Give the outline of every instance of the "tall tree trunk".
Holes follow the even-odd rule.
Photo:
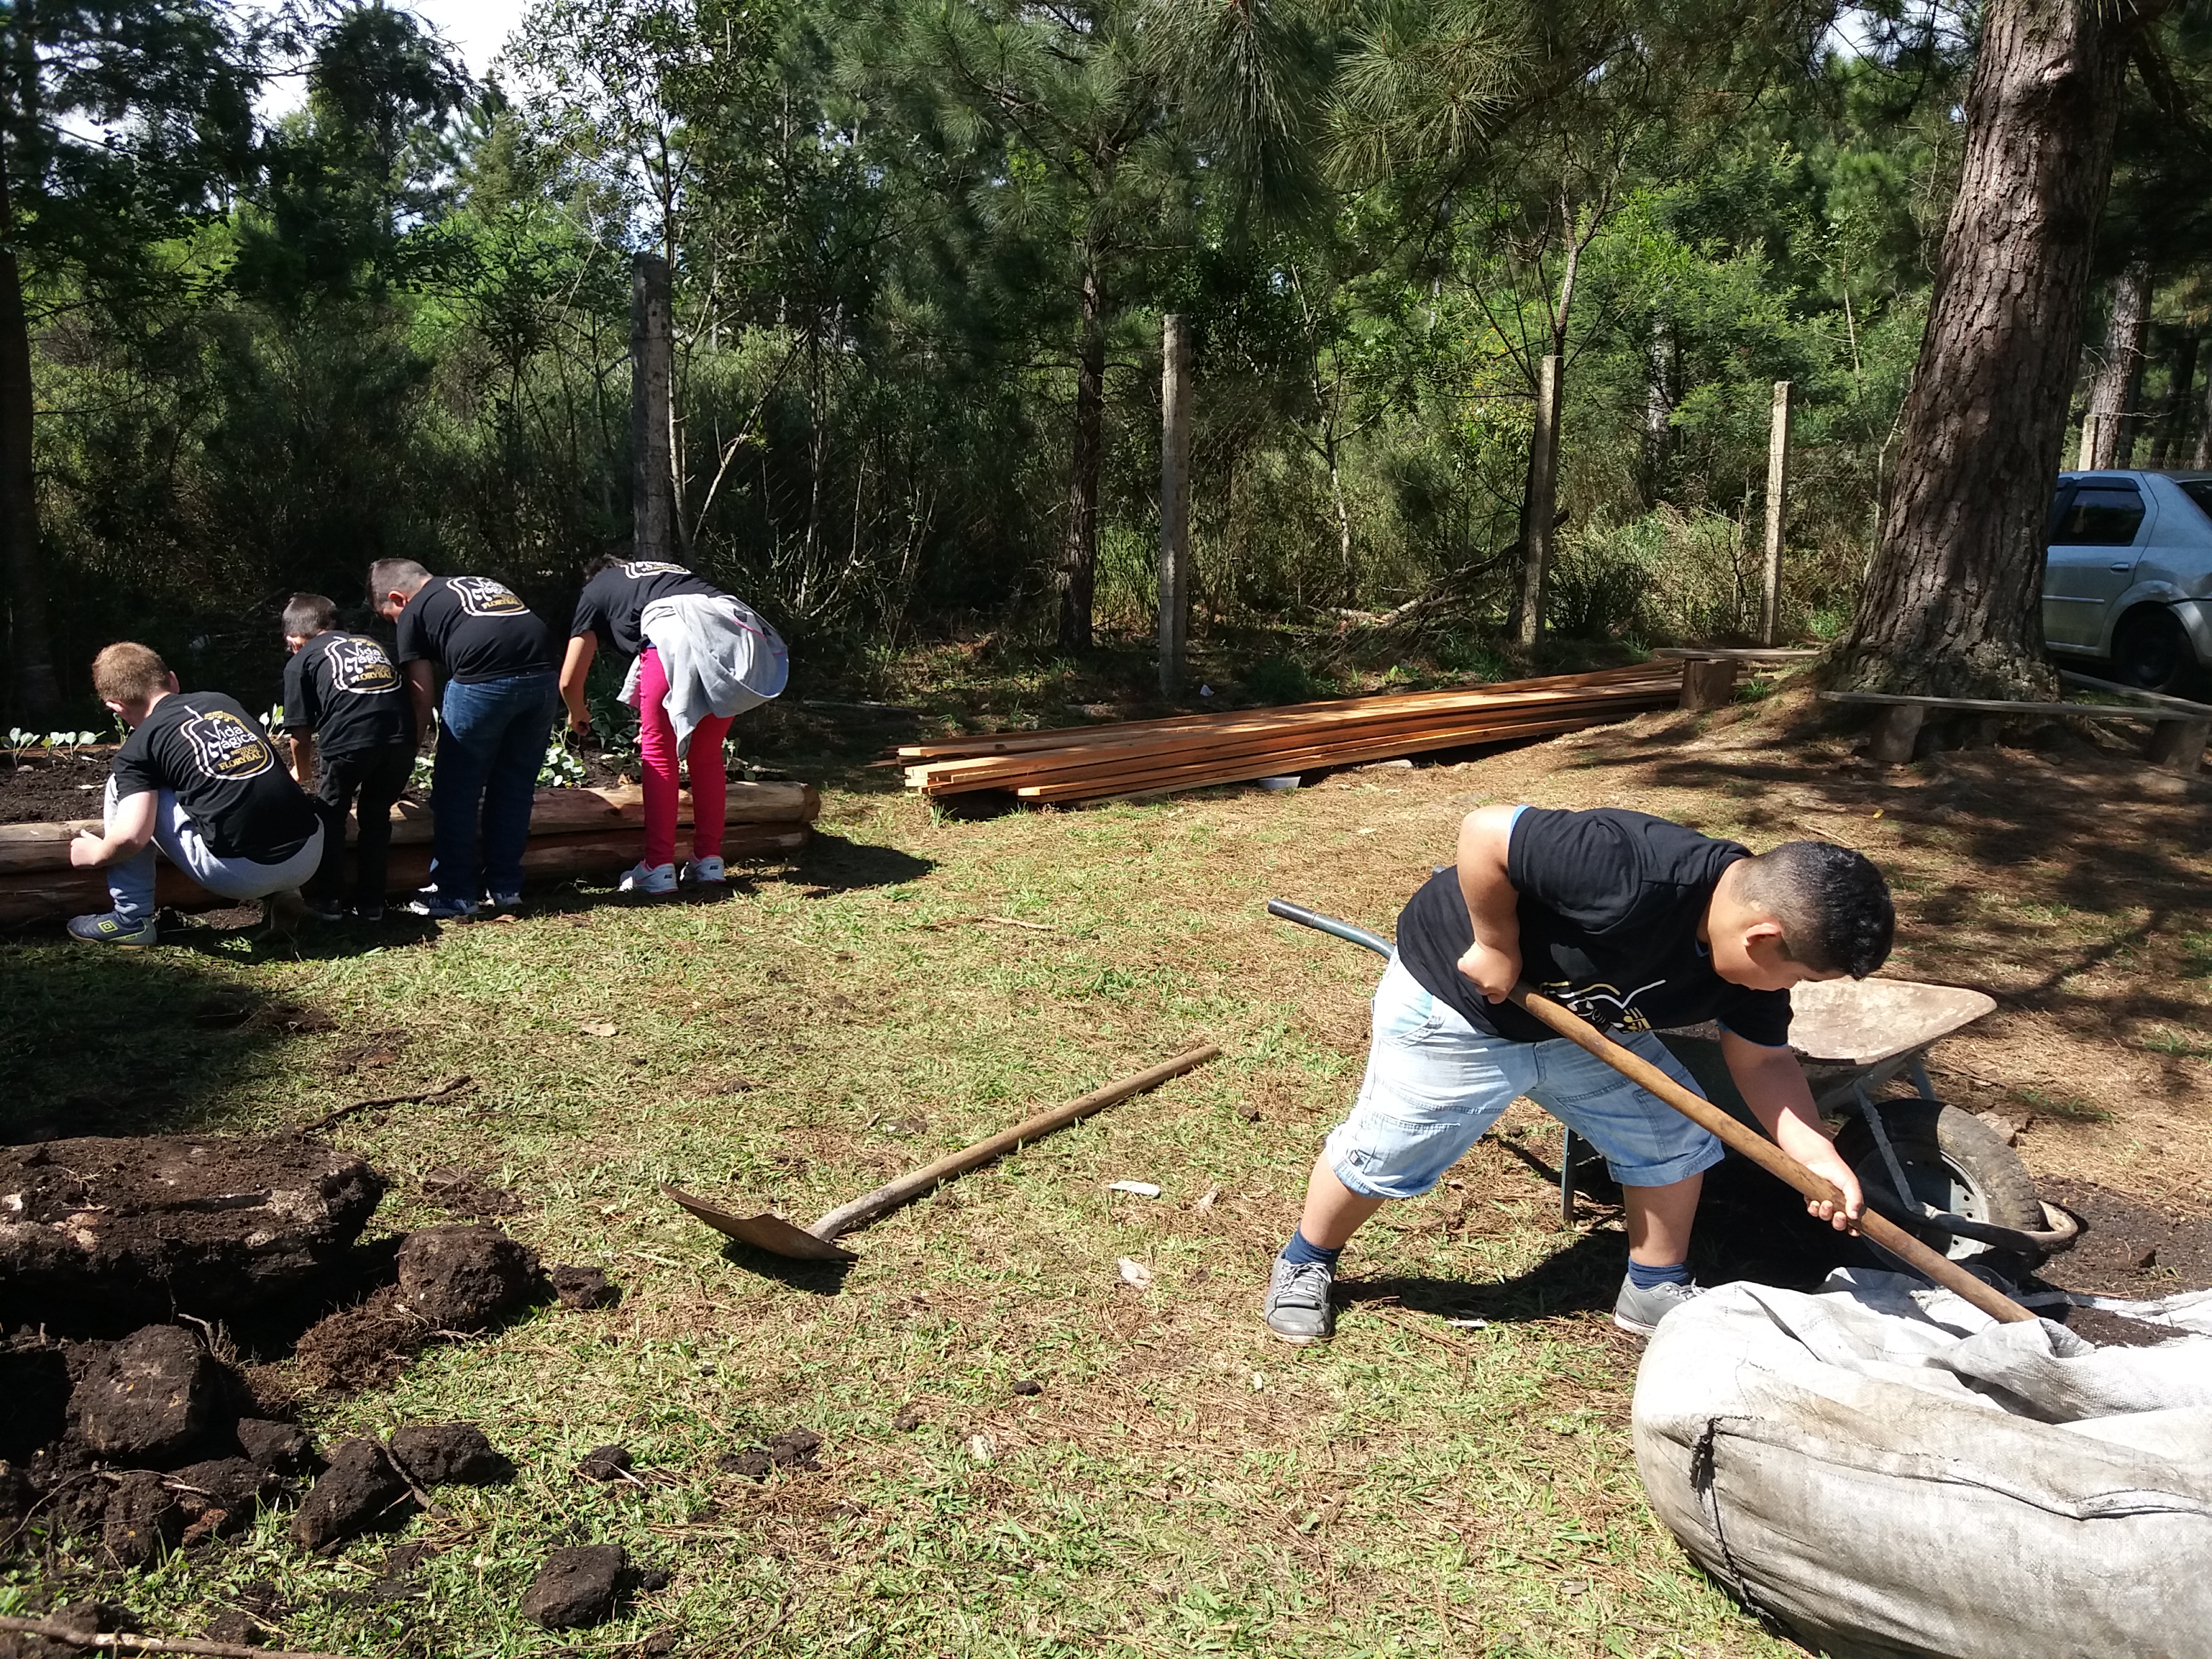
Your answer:
[[[1095,258],[1086,258],[1083,281],[1078,355],[1077,396],[1063,541],[1054,580],[1058,601],[1058,644],[1068,649],[1087,649],[1091,646],[1098,506],[1103,456],[1103,416],[1104,368],[1103,290]]]
[[[2194,379],[2200,340],[2195,327],[2189,327],[2179,335],[2174,343],[2167,388],[2161,406],[2153,448],[2148,465],[2152,470],[2164,469],[2183,447],[2194,402]]]
[[[33,459],[34,398],[27,314],[14,242],[15,224],[5,167],[0,165],[0,559],[7,589],[9,653],[13,666],[9,686],[14,716],[34,722],[48,719],[60,706],[60,692],[53,660]]]
[[[1829,683],[1861,689],[1947,696],[2052,697],[2057,684],[2042,647],[2039,600],[2046,524],[2079,356],[2091,245],[2108,191],[2122,78],[2142,15],[2081,0],[1996,0],[1988,9],[1966,106],[1966,149],[1905,418],[1905,436],[1877,549],[1850,629],[1828,664]]]
[[[2094,428],[2087,445],[2090,466],[2101,469],[2129,465],[2136,432],[2151,297],[2151,280],[2148,264],[2140,260],[2131,263],[2115,281],[2103,355],[2092,386],[2087,418]]]
[[[1563,399],[1565,345],[1583,240],[1572,207],[1563,201],[1560,212],[1566,237],[1566,256],[1558,297],[1551,319],[1551,349],[1547,365],[1537,365],[1536,409],[1520,521],[1521,572],[1508,629],[1522,647],[1533,648],[1541,636],[1543,607],[1555,528],[1560,410]]]
[[[1666,319],[1655,317],[1646,349],[1647,386],[1643,422],[1640,488],[1645,507],[1656,507],[1662,494],[1672,433],[1671,420],[1674,399],[1675,351],[1672,328]]]

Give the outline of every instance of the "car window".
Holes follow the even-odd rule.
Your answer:
[[[2078,485],[2051,540],[2058,544],[2124,546],[2132,543],[2146,512],[2140,493],[2132,484],[2092,482]]]
[[[2191,479],[2179,482],[2180,488],[2197,507],[2209,516],[2212,518],[2212,479]]]

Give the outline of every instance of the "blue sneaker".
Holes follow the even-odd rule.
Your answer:
[[[408,914],[435,920],[454,921],[474,919],[477,908],[472,902],[450,898],[434,893],[424,893],[402,907]]]
[[[157,942],[157,924],[151,918],[132,924],[112,911],[105,914],[81,915],[72,918],[66,926],[70,937],[82,942],[131,947],[150,946]]]

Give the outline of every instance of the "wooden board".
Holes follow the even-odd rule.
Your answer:
[[[1251,719],[1218,724],[1199,732],[1104,743],[1085,741],[1017,754],[965,757],[915,764],[907,769],[908,784],[931,794],[1004,786],[1003,781],[1018,775],[1029,779],[1106,765],[1144,763],[1162,757],[1188,757],[1308,748],[1332,741],[1371,746],[1372,739],[1401,732],[1415,739],[1425,732],[1495,720],[1585,714],[1608,720],[1674,702],[1680,678],[1647,686],[1629,685],[1601,696],[1583,692],[1538,693],[1504,698],[1474,697],[1462,706],[1407,714]]]
[[[1533,692],[1613,688],[1641,682],[1678,685],[1680,665],[1644,664],[1613,669],[1448,690],[1320,701],[1264,708],[1170,716],[1158,719],[1031,732],[992,733],[898,746],[892,753],[896,761],[915,762],[1054,749],[1073,743],[1115,742],[1159,734],[1202,731],[1237,720],[1265,721],[1313,714],[1340,714],[1382,715],[1462,706],[1466,698],[1510,697]]]
[[[1937,711],[2123,720],[2154,723],[2197,717],[2147,708],[2130,708],[2081,703],[1955,698],[1851,691],[1821,691],[1820,700],[1843,703],[1890,707],[1912,707]]]

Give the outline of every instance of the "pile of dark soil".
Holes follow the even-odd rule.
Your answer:
[[[2150,1300],[2212,1285],[2212,1218],[2181,1218],[2157,1210],[2134,1198],[2088,1182],[2057,1177],[2039,1181],[2040,1195],[2078,1214],[2087,1225],[2072,1249],[2051,1258],[2039,1276],[2057,1287],[2118,1298]]]
[[[102,813],[104,789],[112,761],[112,748],[79,750],[0,750],[0,824],[100,818]]]
[[[179,1312],[210,1320],[234,1318],[315,1290],[344,1260],[382,1197],[383,1182],[362,1158],[302,1137],[242,1138],[162,1136],[132,1139],[83,1138],[0,1149],[0,1323],[40,1326],[79,1335],[112,1335]]]

